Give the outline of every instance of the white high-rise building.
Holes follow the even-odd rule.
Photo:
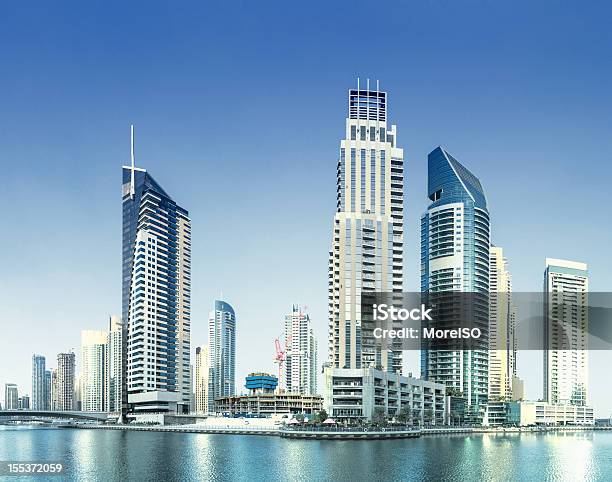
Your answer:
[[[291,313],[285,315],[285,345],[286,349],[285,376],[286,392],[291,393],[296,393],[312,395],[317,393],[317,343],[312,329],[309,315],[298,305],[293,305]]]
[[[195,411],[198,413],[207,413],[209,408],[209,383],[210,361],[210,355],[209,348],[206,344],[205,346],[196,348],[195,377]]]
[[[209,346],[210,354],[209,399],[209,412],[215,412],[214,402],[217,398],[235,395],[235,374],[236,352],[236,316],[233,307],[225,301],[215,300],[214,309],[209,315]]]
[[[397,147],[397,127],[387,125],[388,93],[379,90],[377,81],[375,88],[371,88],[369,80],[363,86],[358,79],[357,88],[348,91],[348,114],[345,124],[345,138],[341,140],[337,172],[337,202],[333,225],[332,247],[329,256],[329,344],[330,364],[333,369],[352,369],[376,367],[389,372],[401,372],[402,364],[401,349],[379,349],[375,347],[370,334],[362,332],[361,294],[367,292],[401,292],[403,284],[402,266],[403,260],[403,149]]]
[[[81,359],[80,388],[81,410],[86,411],[106,411],[105,395],[106,391],[106,351],[108,336],[108,331],[87,330],[81,331]]]
[[[153,412],[188,412],[191,399],[190,368],[190,307],[191,285],[191,223],[188,211],[178,205],[160,184],[145,170],[134,166],[134,147],[132,134],[132,147],[131,166],[123,166],[123,308],[122,319],[127,325],[127,403],[134,413]]]
[[[554,404],[588,405],[588,357],[587,348],[588,326],[588,279],[587,264],[579,262],[547,258],[544,279],[545,310],[544,308],[544,397],[547,402]]]
[[[57,357],[57,410],[64,411],[74,410],[75,388],[75,355],[72,351],[67,353],[60,353]]]
[[[508,264],[501,247],[492,246],[490,250],[489,303],[489,389],[489,401],[507,401],[512,399],[513,380],[516,376],[516,357],[515,326],[516,310],[512,302],[512,278],[507,268]]]
[[[123,335],[122,324],[120,318],[116,316],[111,316],[109,320],[109,328],[106,345],[106,366],[105,373],[106,377],[105,386],[105,411],[113,413],[117,413],[121,411],[122,395],[122,378],[123,374],[122,369],[123,347]]]
[[[5,399],[4,408],[6,410],[15,410],[19,409],[19,401],[18,388],[16,384],[10,383],[5,383],[5,394],[4,401]]]

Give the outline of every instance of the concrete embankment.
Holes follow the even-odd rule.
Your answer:
[[[308,430],[300,428],[296,429],[273,427],[249,427],[221,426],[217,427],[202,425],[161,426],[129,425],[91,425],[73,425],[71,428],[109,430],[151,431],[160,432],[189,433],[216,434],[257,435],[279,436],[291,439],[319,439],[338,440],[357,439],[361,440],[372,439],[384,439],[415,438],[421,435],[421,430],[406,430],[388,429],[374,430],[370,429],[348,430],[336,428],[325,428]]]
[[[553,432],[572,432],[598,430],[612,430],[612,427],[531,427],[509,428],[475,427],[433,427],[418,429],[401,430],[396,428],[377,429],[363,429],[347,430],[343,428],[327,427],[319,427],[311,429],[304,427],[297,427],[257,426],[249,427],[232,425],[220,426],[213,426],[202,424],[161,426],[157,425],[106,425],[70,424],[62,427],[85,429],[116,430],[146,431],[184,433],[219,434],[277,436],[290,439],[359,440],[414,438],[428,436],[493,434],[511,434]]]

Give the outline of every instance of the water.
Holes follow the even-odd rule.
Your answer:
[[[184,480],[285,480],[296,481],[327,480],[353,481],[370,480],[425,480],[429,481],[512,480],[524,481],[541,480],[612,480],[612,432],[590,432],[543,434],[486,434],[466,436],[437,436],[414,439],[374,441],[340,441],[290,440],[269,436],[187,434],[173,433],[14,427],[0,426],[0,460],[34,460],[61,461],[68,469],[63,477],[56,476],[50,479],[121,480],[173,481]]]

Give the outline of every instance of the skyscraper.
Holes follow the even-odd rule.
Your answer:
[[[235,395],[235,382],[236,316],[233,308],[229,303],[219,300],[214,301],[214,310],[209,313],[209,338],[210,360],[209,395],[209,412],[214,412],[214,399],[221,397]]]
[[[45,400],[46,400],[45,383],[45,356],[34,354],[32,357],[32,397],[31,401],[33,410],[47,410]]]
[[[5,383],[5,394],[4,401],[5,399],[4,408],[6,410],[15,410],[19,409],[19,401],[18,388],[16,384],[10,383]]]
[[[503,401],[511,400],[513,392],[513,379],[516,379],[516,364],[515,323],[516,312],[512,300],[512,277],[508,270],[508,264],[501,247],[492,246],[490,250],[490,307],[489,340],[490,344],[489,351],[489,399]]]
[[[387,127],[387,93],[379,90],[377,81],[376,89],[371,89],[369,79],[363,89],[358,79],[357,88],[348,91],[348,114],[345,125],[345,138],[341,140],[337,172],[337,202],[333,225],[332,247],[329,256],[329,350],[331,367],[338,369],[354,369],[376,367],[389,372],[401,372],[402,365],[401,350],[376,350],[370,334],[362,332],[361,292],[401,292],[403,283],[402,267],[403,259],[403,149],[397,147],[397,129],[395,125]]]
[[[50,395],[49,399],[50,403],[50,410],[58,410],[58,394],[57,373],[57,369],[52,368],[49,370],[50,376]]]
[[[285,372],[286,392],[291,393],[297,393],[311,395],[317,393],[317,345],[311,325],[309,315],[298,305],[293,305],[291,313],[285,315],[285,343],[286,351]]]
[[[195,411],[198,413],[207,413],[209,409],[209,383],[210,361],[210,354],[208,345],[196,348],[195,379]]]
[[[547,258],[544,276],[544,348],[544,400],[553,404],[569,404],[581,406],[588,405],[588,358],[587,347],[588,325],[588,278],[587,265],[579,262],[557,259]]]
[[[81,332],[81,376],[80,380],[81,396],[81,409],[84,411],[105,411],[106,407],[105,395],[106,391],[105,380],[106,382],[106,351],[108,334],[106,331],[90,330],[85,330]]]
[[[52,370],[45,370],[45,397],[44,410],[53,410],[52,397]]]
[[[122,369],[123,349],[123,333],[121,320],[116,316],[109,317],[109,328],[106,346],[106,366],[105,397],[106,411],[116,413],[121,412],[122,390],[123,385],[122,380],[123,371]]]
[[[18,402],[18,408],[21,410],[29,410],[30,408],[30,397],[26,394],[22,395],[24,396],[19,397]]]
[[[443,148],[438,147],[428,155],[428,196],[431,203],[421,219],[421,290],[425,296],[449,296],[439,294],[446,292],[463,292],[468,294],[454,297],[452,303],[465,306],[453,306],[453,311],[461,309],[461,319],[451,320],[436,317],[435,323],[447,323],[458,327],[462,321],[469,319],[470,325],[483,330],[480,339],[472,343],[470,349],[440,349],[447,341],[425,345],[421,355],[422,378],[442,383],[463,393],[467,406],[467,411],[478,417],[482,416],[488,397],[488,333],[489,313],[488,304],[489,282],[490,225],[485,194],[479,180]]]
[[[72,351],[68,353],[60,353],[57,357],[57,410],[63,411],[74,410],[75,384],[75,355]]]
[[[191,224],[187,210],[179,206],[146,170],[134,166],[133,127],[132,130],[132,165],[123,167],[123,322],[127,324],[127,379],[128,405],[136,412],[159,411],[188,412],[190,401],[190,319],[191,265]]]

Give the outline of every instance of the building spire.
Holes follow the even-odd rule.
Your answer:
[[[135,192],[135,166],[134,143],[134,126],[132,123],[131,128],[131,175],[130,194],[133,199]]]

